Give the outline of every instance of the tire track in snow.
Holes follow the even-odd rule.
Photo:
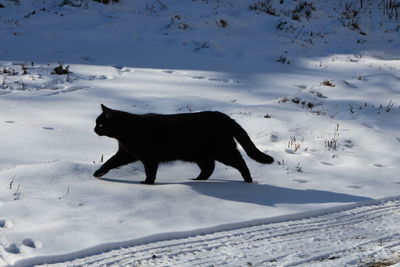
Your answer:
[[[60,262],[53,266],[208,266],[310,266],[338,266],[357,265],[384,260],[400,261],[400,228],[397,224],[400,220],[400,198],[383,200],[322,211],[307,215],[299,215],[298,219],[284,219],[275,222],[261,221],[244,223],[238,229],[224,230],[220,231],[210,228],[207,233],[197,234],[193,231],[181,236],[177,235],[175,240],[173,234],[164,240],[155,242],[147,241],[135,245],[135,241],[121,244],[123,248],[105,249],[93,249],[87,252],[86,256],[73,260],[64,260],[78,257],[69,255],[53,258],[49,257],[41,259],[41,263]],[[39,259],[28,259],[16,264],[16,266],[24,266],[40,263]]]

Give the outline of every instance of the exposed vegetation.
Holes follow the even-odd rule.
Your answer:
[[[321,84],[321,85],[329,87],[335,87],[336,86],[332,81],[328,80],[324,80]]]
[[[61,75],[67,75],[71,73],[69,70],[69,66],[70,67],[68,64],[65,68],[63,64],[59,63],[59,66],[55,67],[53,70],[52,74]]]
[[[261,0],[249,6],[250,10],[252,10],[268,14],[269,15],[277,16],[278,15],[276,11],[273,7],[272,4],[272,0]]]
[[[115,3],[119,3],[121,1],[119,0],[93,0],[93,1],[105,4]]]
[[[302,17],[305,17],[306,19],[310,19],[313,11],[317,10],[312,2],[304,1],[300,1],[296,7],[292,12],[292,16],[291,16],[293,20],[301,20]]]

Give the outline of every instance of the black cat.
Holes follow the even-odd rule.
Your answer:
[[[196,180],[207,180],[213,172],[216,160],[238,169],[246,182],[251,183],[252,179],[248,168],[236,146],[235,139],[239,142],[249,156],[260,163],[272,164],[274,159],[258,150],[245,131],[241,126],[228,116],[222,113],[209,111],[203,112],[167,115],[155,114],[149,114],[139,115],[110,109],[101,104],[103,112],[96,120],[96,126],[94,130],[98,135],[111,137],[117,139],[119,143],[119,150],[92,175],[96,177],[102,177],[110,170],[126,164],[140,160],[144,166],[146,175],[145,184],[153,184],[156,178],[156,174],[159,163],[171,161],[180,160],[197,163],[201,171]]]

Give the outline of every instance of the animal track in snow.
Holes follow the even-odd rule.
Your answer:
[[[90,77],[89,75],[88,80],[92,81],[93,80],[110,80],[114,79],[114,76],[108,75],[93,75],[91,76]]]
[[[322,162],[319,162],[323,165],[329,166],[333,166],[335,164],[332,163],[320,161]]]
[[[306,184],[304,183],[308,183],[311,181],[304,179],[293,179],[293,181],[297,181],[295,182]]]
[[[363,186],[353,185],[349,185],[345,187],[355,189],[359,189],[363,188]]]
[[[241,83],[241,81],[237,80],[228,79],[224,78],[210,78],[207,80],[214,82],[220,82],[227,83],[231,82],[232,83]]]
[[[20,249],[17,244],[13,243],[9,244],[9,245],[5,247],[5,251],[12,254],[19,254],[21,253]]]
[[[30,238],[26,238],[22,241],[22,245],[27,246],[25,247],[35,248],[37,247],[36,243],[31,239]]]
[[[47,130],[55,130],[55,128],[51,127],[42,127],[42,129]]]
[[[193,76],[192,79],[199,80],[205,79],[207,77],[201,76]]]
[[[30,238],[24,238],[20,244],[16,243],[11,243],[5,246],[4,249],[7,253],[14,254],[21,254],[25,252],[30,250],[35,249],[41,246],[39,241],[39,244]]]
[[[0,219],[0,228],[11,228],[12,226],[12,225],[11,221],[6,220],[2,219]]]
[[[308,86],[303,84],[298,84],[300,85],[295,85],[293,86],[297,87],[302,90],[307,89]]]
[[[343,82],[347,87],[355,89],[359,87],[354,84],[347,81],[343,81]]]
[[[270,137],[270,141],[273,142],[278,142],[279,141],[279,137],[275,135],[272,134]]]
[[[379,167],[377,168],[386,167],[384,165],[376,163],[377,164],[373,164],[373,167]]]
[[[162,72],[170,74],[175,73],[175,71],[171,70],[163,70]]]
[[[230,81],[229,79],[221,78],[210,78],[207,80],[217,82],[222,82],[226,83]]]

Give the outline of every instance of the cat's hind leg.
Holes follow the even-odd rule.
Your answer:
[[[158,165],[159,164],[158,162],[150,161],[142,161],[143,164],[145,169],[146,179],[141,183],[148,184],[152,184],[155,182]]]
[[[93,175],[94,176],[98,178],[102,177],[103,176],[112,169],[117,168],[124,165],[137,161],[138,159],[126,152],[122,150],[118,150],[116,154],[113,156],[100,167]]]
[[[206,161],[202,161],[196,162],[198,165],[201,171],[198,177],[193,180],[207,180],[212,174],[215,168],[215,164],[214,160],[208,160]]]
[[[220,156],[216,159],[226,165],[236,168],[241,174],[246,183],[250,183],[252,182],[252,178],[249,170],[246,164],[239,151],[235,148],[235,149],[228,151],[230,152],[219,155]]]

